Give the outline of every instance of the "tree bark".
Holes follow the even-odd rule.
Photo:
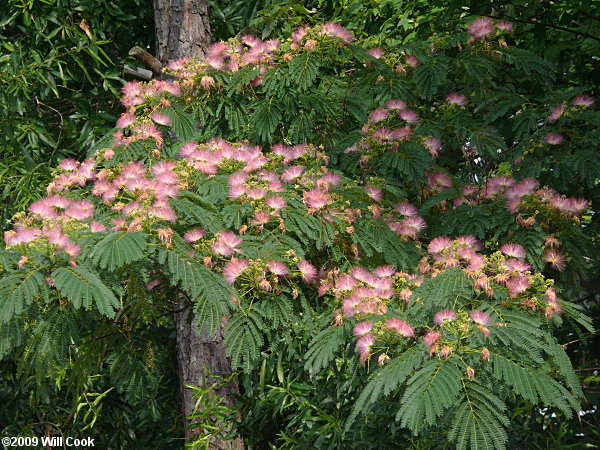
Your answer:
[[[185,309],[175,314],[176,339],[178,370],[182,399],[182,408],[185,418],[185,438],[188,442],[198,430],[194,427],[190,428],[196,422],[201,429],[202,423],[186,419],[193,411],[195,404],[193,397],[193,391],[185,386],[185,384],[202,386],[205,379],[207,387],[219,379],[206,376],[208,372],[219,377],[227,377],[232,373],[230,360],[226,356],[226,350],[223,340],[223,328],[218,329],[215,336],[209,336],[205,331],[199,336],[196,331],[197,327],[195,319],[189,321],[189,309]],[[223,404],[227,406],[234,406],[234,395],[240,394],[237,382],[232,382],[213,392],[223,399]],[[209,449],[244,449],[243,439],[239,438],[232,440],[212,440]]]
[[[205,332],[198,336],[196,319],[189,320],[190,308],[184,308],[184,301],[180,298],[180,312],[175,314],[177,360],[185,428],[185,438],[188,442],[203,424],[196,422],[198,426],[194,428],[194,423],[187,418],[193,411],[195,404],[193,397],[193,391],[185,386],[190,385],[203,387],[204,380],[209,387],[216,379],[207,376],[207,371],[218,377],[228,377],[232,372],[230,361],[226,354],[226,348],[223,341],[223,331],[221,327],[214,336],[208,336]],[[210,42],[209,10],[209,0],[154,0],[154,6],[156,33],[156,57],[165,66],[169,60],[187,57],[203,57]],[[234,395],[239,393],[238,383],[234,381],[214,392],[223,399],[225,405],[234,406]],[[239,438],[231,440],[214,439],[210,444],[210,449],[244,449],[243,439]]]
[[[154,8],[156,32],[156,58],[164,64],[169,60],[190,57],[203,56],[210,42],[210,30],[208,9],[209,5],[208,0],[154,0]]]

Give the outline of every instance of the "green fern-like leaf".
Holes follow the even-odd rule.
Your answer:
[[[144,252],[146,248],[146,234],[137,232],[133,233],[124,232],[110,233],[96,244],[90,257],[91,261],[103,269],[107,269],[113,271],[133,262],[138,261],[144,257]]]
[[[310,372],[314,374],[329,364],[333,359],[343,343],[345,343],[347,339],[350,335],[351,329],[350,325],[345,323],[341,326],[329,326],[314,336],[310,343],[306,356],[305,368]]]
[[[231,358],[232,366],[241,368],[248,373],[252,370],[253,364],[260,355],[260,350],[264,343],[264,338],[261,330],[266,329],[266,325],[257,312],[251,310],[247,315],[241,312],[235,315],[225,328],[225,342],[228,354]]]
[[[10,274],[0,279],[0,322],[5,323],[9,321],[15,315],[21,314],[24,307],[30,304],[36,297],[41,296],[47,299],[49,295],[47,285],[43,275],[37,270],[33,270],[26,272],[18,272]]]
[[[413,370],[421,364],[425,353],[419,347],[413,347],[404,353],[396,357],[390,361],[382,368],[376,371],[370,376],[368,381],[355,403],[352,411],[346,422],[346,430],[349,430],[358,415],[363,414],[367,411],[383,396],[387,396],[393,391],[401,385],[405,383],[406,379],[413,373]]]
[[[451,360],[435,360],[426,364],[408,380],[406,389],[401,401],[402,405],[396,416],[396,420],[401,421],[401,425],[409,428],[417,435],[425,423],[431,425],[450,407],[454,404],[462,386],[461,382],[462,372]]]
[[[293,58],[289,65],[288,77],[292,81],[302,90],[306,90],[314,81],[318,73],[318,67],[316,59],[312,57],[309,53],[307,53],[299,57]]]
[[[24,325],[23,321],[17,318],[13,318],[0,326],[0,360],[2,360],[12,349],[21,345],[24,339]]]
[[[437,57],[430,60],[416,68],[413,75],[418,89],[428,98],[432,98],[436,93],[441,83],[447,78],[448,66],[448,59],[443,57]]]
[[[467,382],[463,381],[462,385],[464,396],[461,403],[455,411],[453,420],[448,439],[457,443],[457,449],[462,450],[469,448],[474,449],[496,450],[505,448],[508,437],[504,428],[508,426],[509,422],[504,412],[506,408],[502,401],[485,387],[474,381]]]
[[[51,275],[59,292],[70,300],[75,308],[83,307],[89,309],[94,304],[100,313],[110,318],[114,317],[116,309],[120,308],[120,303],[113,293],[101,280],[98,274],[91,268],[84,265],[73,267],[62,267],[53,271]]]

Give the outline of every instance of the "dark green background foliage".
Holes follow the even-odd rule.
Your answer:
[[[215,72],[213,76],[222,87],[219,95],[198,96],[186,108],[171,111],[174,132],[181,140],[202,140],[217,136],[264,145],[309,142],[325,146],[334,166],[350,177],[362,172],[385,180],[387,198],[422,204],[420,214],[428,221],[427,241],[441,235],[471,234],[493,246],[511,240],[524,246],[538,265],[545,232],[540,225],[520,229],[501,204],[464,205],[455,209],[439,207],[459,195],[453,188],[424,200],[419,188],[424,172],[437,168],[450,173],[456,186],[476,184],[492,175],[533,176],[567,196],[587,198],[594,212],[600,208],[599,108],[574,113],[553,124],[544,123],[551,107],[582,93],[599,98],[600,66],[600,5],[583,1],[530,2],[406,1],[290,1],[214,2],[211,14],[215,40],[249,32],[265,38],[286,37],[299,25],[338,20],[363,39],[364,48],[331,46],[316,58],[309,53],[263,73],[263,83],[252,90],[238,87],[259,74],[248,66],[231,77]],[[131,301],[130,321],[110,320],[80,309],[65,315],[52,307],[39,308],[26,319],[17,317],[0,327],[1,387],[0,429],[3,435],[55,432],[58,426],[69,436],[94,436],[101,448],[179,448],[182,431],[174,356],[172,320],[149,303],[145,285],[151,266],[139,266],[146,243],[126,242],[125,260],[103,259],[101,248],[114,245],[110,234],[87,258],[115,279],[130,277],[126,295]],[[0,199],[3,209],[2,228],[9,228],[5,220],[43,194],[53,166],[64,157],[82,158],[98,149],[98,140],[111,130],[121,109],[117,99],[123,78],[120,68],[131,45],[153,46],[152,10],[142,1],[9,1],[0,8]],[[445,448],[446,434],[428,428],[417,438],[393,419],[401,399],[373,394],[371,408],[364,392],[381,390],[369,375],[358,361],[349,325],[331,328],[330,305],[301,297],[303,318],[294,322],[291,332],[279,335],[280,325],[274,325],[265,345],[234,352],[234,362],[246,369],[241,375],[240,416],[229,417],[241,434],[257,447],[387,448]],[[559,411],[540,411],[532,397],[525,401],[508,390],[501,392],[509,410],[508,446],[514,448],[577,448],[600,440],[598,412],[599,337],[575,323],[567,323],[553,334],[566,349],[584,389],[581,419]],[[371,110],[396,97],[410,102],[422,119],[414,134],[439,137],[445,148],[434,161],[423,146],[414,144],[401,154],[382,154],[384,164],[364,167],[344,149],[362,139],[359,130]],[[566,221],[551,223],[569,263],[564,273],[547,268],[544,273],[558,282],[563,297],[581,306],[598,327],[600,220],[597,213],[585,216],[580,227]],[[456,45],[467,41],[465,25],[480,14],[512,21],[517,29],[505,38],[509,47],[488,58],[475,58]],[[358,231],[362,250],[372,266],[381,261],[413,267],[419,252],[367,224]],[[179,198],[175,209],[192,222],[206,219],[209,213],[236,229],[247,211],[218,211],[226,193],[214,183],[197,192],[210,204]],[[417,55],[423,63],[407,77],[366,55],[364,50],[378,46],[385,50]],[[285,217],[299,242],[316,242],[319,231],[303,218]],[[468,96],[467,109],[445,106],[444,95],[452,90]],[[194,297],[201,274],[191,273],[176,281]],[[542,144],[545,132],[563,132],[566,142],[557,148]],[[158,257],[167,272],[181,273],[174,252]],[[68,273],[54,275],[61,293],[74,288]],[[207,309],[196,311],[213,324],[221,311]],[[327,257],[342,265],[344,254],[333,246]],[[266,319],[261,313],[245,319],[255,327]],[[352,409],[358,399],[366,404],[362,416]],[[280,310],[281,321],[291,320],[290,307]],[[233,320],[230,331],[251,329]],[[79,25],[84,18],[89,26],[91,40]],[[65,329],[78,336],[78,342],[67,341]],[[502,362],[492,361],[497,370],[509,370]],[[171,306],[166,301],[158,305],[164,312]],[[203,227],[218,226],[211,218]],[[317,261],[319,251],[308,255]],[[17,262],[1,261],[3,267]]]

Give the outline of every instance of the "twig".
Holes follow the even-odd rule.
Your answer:
[[[129,51],[129,55],[134,57],[141,63],[146,67],[151,70],[154,75],[156,76],[160,75],[162,67],[162,63],[153,56],[140,47],[136,46]]]

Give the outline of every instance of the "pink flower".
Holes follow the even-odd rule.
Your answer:
[[[408,109],[404,109],[404,110],[399,111],[399,117],[404,120],[408,123],[411,124],[415,124],[419,122],[419,116],[412,110]]]
[[[215,81],[213,77],[206,75],[202,77],[200,81],[201,86],[205,89],[208,90],[215,84]]]
[[[249,265],[247,259],[240,259],[234,258],[224,266],[223,270],[223,274],[226,281],[231,284],[234,284],[235,281],[243,272]]]
[[[527,276],[518,274],[520,275],[515,276],[509,280],[506,284],[510,294],[517,295],[521,293],[526,291],[531,286],[531,282],[529,280]]]
[[[564,139],[562,135],[558,134],[551,133],[547,133],[544,137],[544,141],[552,145],[558,145],[562,143]]]
[[[595,99],[589,96],[585,96],[581,95],[582,96],[577,96],[572,99],[571,102],[574,105],[579,106],[583,106],[587,107],[591,106],[595,103]]]
[[[286,207],[287,203],[283,197],[279,196],[274,196],[267,198],[265,201],[266,205],[278,211]]]
[[[101,223],[97,222],[98,221],[94,221],[90,223],[90,230],[95,233],[98,232],[102,232],[106,231],[106,226]]]
[[[272,260],[267,263],[267,265],[269,269],[274,275],[283,276],[287,276],[289,272],[287,267],[285,263],[278,261]]]
[[[417,210],[415,206],[407,202],[401,202],[397,204],[395,208],[401,215],[410,217],[418,215],[417,214]]]
[[[480,39],[485,37],[491,34],[494,29],[490,19],[487,17],[481,17],[476,19],[469,25],[467,30],[469,34],[473,35],[475,38]]]
[[[486,313],[482,311],[474,310],[469,313],[470,316],[472,320],[476,323],[484,326],[488,324],[490,320],[490,316]]]
[[[521,259],[525,258],[526,254],[524,249],[521,245],[509,243],[504,245],[500,248],[500,252],[507,256],[515,258]]]
[[[351,276],[347,274],[343,274],[336,280],[336,284],[335,285],[336,289],[340,290],[341,291],[348,291],[352,290],[356,286],[356,282],[354,278]]]
[[[446,95],[446,100],[451,104],[455,104],[460,106],[464,106],[466,103],[466,96],[461,94],[455,93],[450,93]]]
[[[372,49],[371,49],[366,52],[369,55],[377,59],[379,59],[384,56],[384,52],[381,48],[377,47]]]
[[[434,316],[434,323],[437,325],[441,325],[446,322],[451,322],[457,319],[457,315],[455,311],[451,310],[444,310],[437,312]]]
[[[357,323],[353,329],[353,335],[356,336],[363,336],[372,330],[374,324],[370,321],[365,321]]]
[[[73,159],[69,158],[65,159],[60,162],[59,167],[61,170],[68,171],[73,171],[78,169],[79,167],[79,162]]]
[[[303,260],[297,263],[297,266],[302,274],[302,278],[305,282],[309,282],[314,281],[317,277],[317,271],[315,267],[307,261]]]
[[[134,123],[136,119],[136,115],[134,113],[128,112],[123,114],[119,117],[119,118],[115,126],[116,128],[121,129],[125,128]]]
[[[441,148],[441,144],[440,140],[434,137],[430,137],[424,141],[424,145],[429,149],[430,153],[434,158],[438,156],[438,152]]]
[[[216,254],[221,255],[227,257],[231,256],[236,253],[242,253],[237,247],[243,242],[241,238],[230,231],[223,231],[218,233],[215,241],[211,247]]]
[[[304,202],[307,207],[311,209],[318,210],[323,208],[329,204],[331,200],[329,195],[326,192],[319,189],[312,189],[312,190],[304,192],[303,197]]]
[[[513,30],[513,25],[511,22],[505,21],[499,21],[494,25],[501,31],[509,32]]]
[[[407,337],[414,337],[414,330],[412,326],[406,322],[395,318],[391,318],[386,321],[384,326],[395,331],[402,336]]]
[[[168,115],[158,111],[156,111],[151,114],[151,119],[155,122],[161,125],[166,126],[170,126],[171,124],[171,120],[169,116]]]
[[[375,342],[375,338],[372,334],[368,333],[358,339],[356,345],[360,355],[359,359],[361,363],[365,363],[369,356],[371,347]]]
[[[406,63],[414,69],[415,68],[419,66],[421,62],[420,61],[415,55],[406,55],[405,57]]]
[[[560,104],[562,105],[557,105],[553,107],[551,114],[547,117],[548,122],[553,122],[557,120],[564,114],[565,109],[564,105]]]
[[[426,346],[430,347],[434,345],[438,341],[441,336],[441,335],[440,331],[436,330],[431,330],[427,332],[423,338],[423,342],[424,342]]]
[[[303,26],[299,26],[292,34],[292,40],[294,43],[298,43],[302,41],[302,40],[308,33],[310,29],[309,27]]]
[[[388,112],[386,109],[380,108],[372,111],[369,116],[369,122],[373,123],[377,123],[382,121],[388,118]]]
[[[355,39],[353,33],[337,23],[329,22],[323,25],[322,28],[321,34],[340,39],[343,43],[348,44],[352,43]]]
[[[197,227],[186,232],[183,237],[185,242],[186,242],[190,243],[195,242],[201,239],[205,236],[206,232],[206,231],[201,228]]]
[[[557,269],[559,271],[563,271],[566,266],[566,261],[564,255],[556,250],[551,249],[547,249],[544,255],[544,261],[551,264],[553,268]]]
[[[374,273],[377,277],[382,278],[390,277],[396,273],[396,269],[393,266],[389,265],[384,265],[378,267],[374,269]]]
[[[447,237],[437,237],[431,241],[428,247],[428,253],[435,254],[439,253],[451,247],[452,245],[452,240]]]
[[[401,100],[394,99],[389,101],[388,101],[385,106],[388,110],[403,110],[407,109],[407,103]]]
[[[289,184],[302,174],[304,167],[302,166],[291,166],[283,171],[281,177],[282,181]]]

